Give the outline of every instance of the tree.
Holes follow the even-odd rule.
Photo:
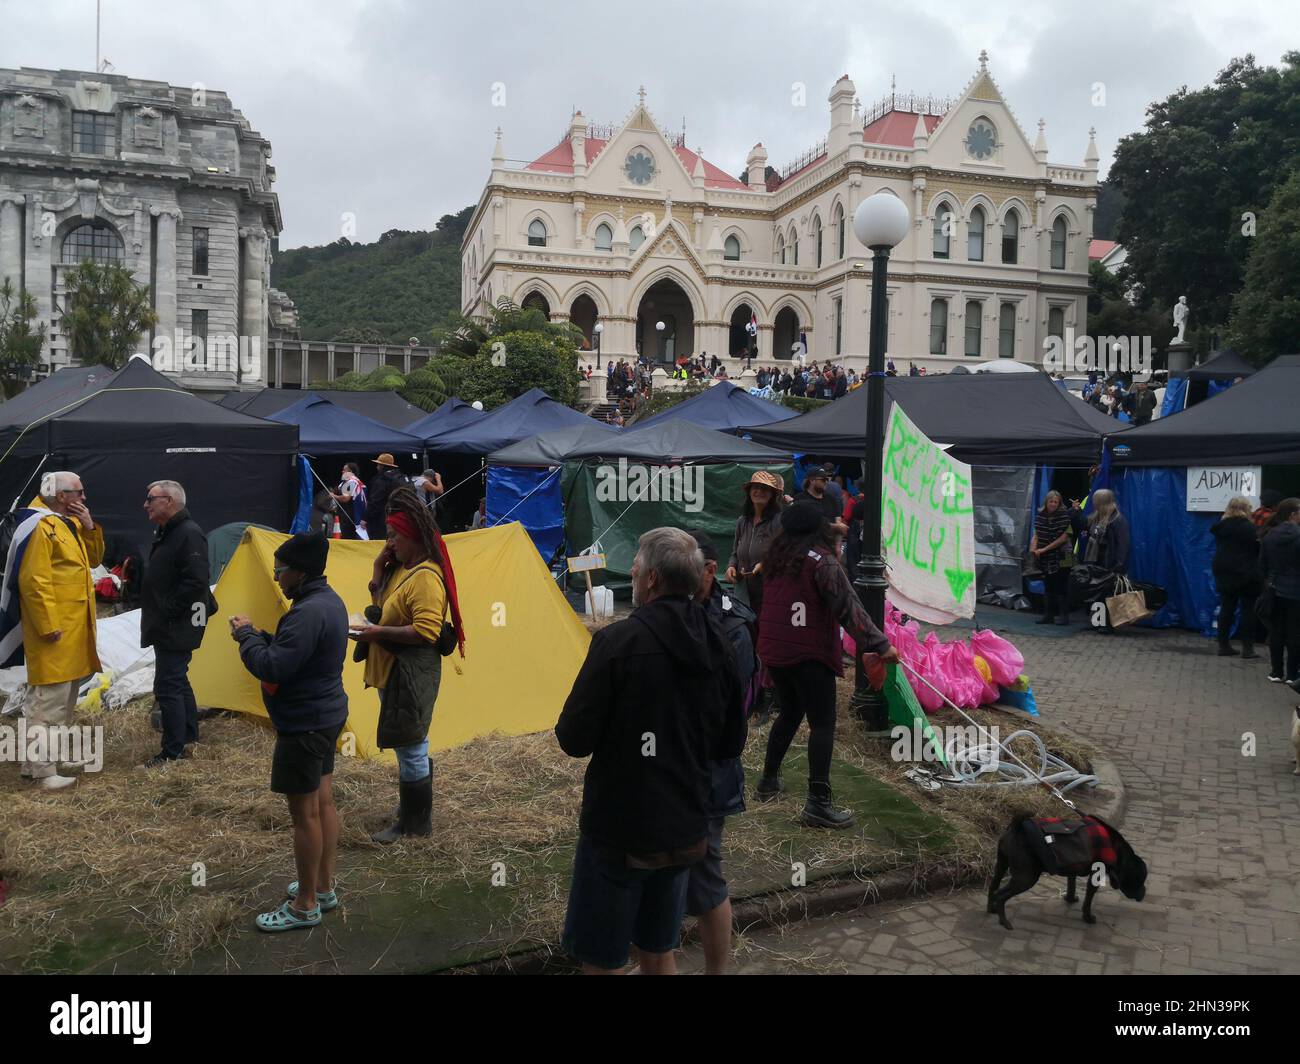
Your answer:
[[[0,287],[0,388],[5,399],[16,392],[16,382],[27,379],[31,368],[40,363],[40,355],[46,336],[47,328],[44,322],[33,328],[32,322],[38,317],[34,298],[24,289],[16,289],[6,277]]]
[[[86,364],[102,364],[114,369],[121,368],[136,350],[138,342],[143,334],[157,324],[158,318],[151,308],[148,289],[136,283],[128,270],[118,264],[102,264],[87,260],[65,273],[66,293],[62,321],[73,355]]]
[[[1300,332],[1300,170],[1296,170],[1278,187],[1262,215],[1246,266],[1244,286],[1234,295],[1228,344],[1259,365],[1278,355],[1295,350]]]
[[[486,410],[501,405],[535,387],[542,389],[557,401],[571,406],[577,399],[578,377],[575,356],[575,343],[570,336],[532,331],[513,331],[494,337],[482,346],[469,367],[460,397],[468,401],[481,400]]]
[[[1254,219],[1271,198],[1274,188],[1300,165],[1300,52],[1287,52],[1280,69],[1256,66],[1253,56],[1232,60],[1210,86],[1192,92],[1185,88],[1148,108],[1146,128],[1121,140],[1107,182],[1125,199],[1116,236],[1128,255],[1121,279],[1135,287],[1138,306],[1146,310],[1158,299],[1170,306],[1186,294],[1198,329],[1223,325],[1228,319],[1234,294],[1241,287]]]
[[[370,344],[380,345],[387,342],[379,330],[371,328],[346,327],[335,335],[334,341],[339,343]]]

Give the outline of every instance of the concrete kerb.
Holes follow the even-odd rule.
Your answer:
[[[935,872],[918,877],[916,867],[896,869],[867,880],[831,878],[815,886],[800,890],[783,889],[733,902],[733,926],[742,932],[785,926],[811,918],[858,911],[873,905],[906,897],[950,893],[986,880],[990,870],[971,870],[959,873]],[[443,971],[460,974],[540,974],[555,967],[564,954],[556,943]],[[1092,773],[1098,777],[1098,801],[1090,804],[1089,812],[1120,828],[1127,805],[1127,793],[1116,765],[1108,759],[1098,758],[1092,762]],[[683,936],[683,943],[697,939],[694,929]],[[1053,724],[1053,730],[1081,738],[1069,730]]]

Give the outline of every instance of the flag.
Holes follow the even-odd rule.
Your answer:
[[[2,589],[0,593],[0,667],[7,668],[24,664],[23,639],[20,608],[19,575],[26,548],[31,535],[42,519],[58,516],[48,509],[25,507],[15,511],[16,527],[6,555]]]

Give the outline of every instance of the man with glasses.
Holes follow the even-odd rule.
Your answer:
[[[103,534],[88,510],[83,484],[74,472],[61,471],[43,474],[38,497],[16,514],[18,522],[7,560],[3,602],[5,616],[0,643],[0,665],[9,666],[26,662],[29,688],[24,706],[30,748],[39,755],[24,762],[23,776],[38,781],[42,790],[59,790],[76,784],[76,777],[59,773],[59,745],[49,729],[72,726],[80,682],[101,670],[96,650],[95,595],[90,571],[101,562],[104,550]]]
[[[149,484],[144,504],[147,518],[157,526],[141,588],[141,646],[155,648],[154,698],[162,730],[162,750],[140,766],[144,769],[157,768],[185,756],[185,746],[198,741],[198,710],[187,672],[193,653],[202,642],[208,620],[217,605],[209,589],[210,571],[206,535],[188,513],[184,488],[176,481],[164,480]]]

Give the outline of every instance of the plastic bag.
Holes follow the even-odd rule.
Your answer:
[[[987,662],[993,681],[998,685],[1013,686],[1024,667],[1024,657],[1010,642],[988,629],[982,629],[972,634],[970,644],[973,651]]]

